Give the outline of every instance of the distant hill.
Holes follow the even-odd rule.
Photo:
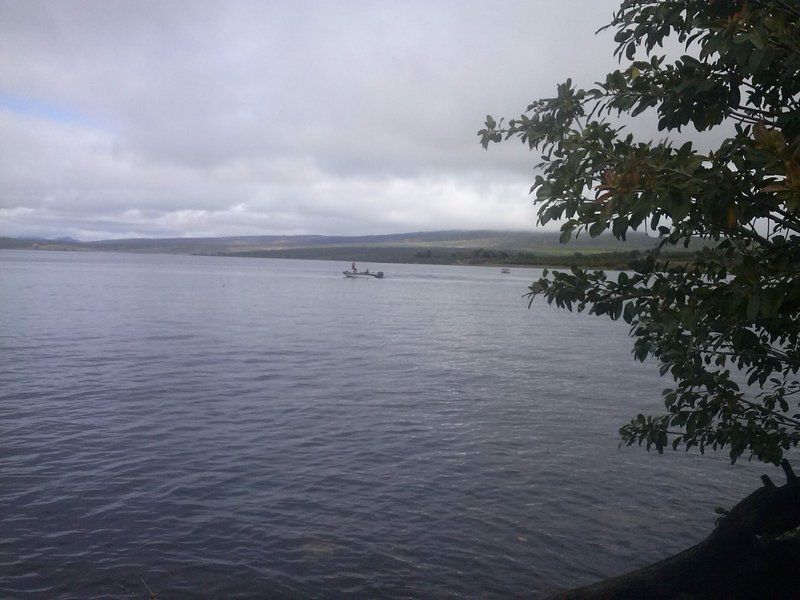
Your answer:
[[[650,249],[656,240],[643,234],[631,233],[626,242],[621,242],[609,235],[591,238],[587,235],[572,240],[569,245],[560,244],[558,232],[532,232],[475,230],[471,231],[449,230],[450,231],[417,232],[381,235],[353,236],[298,235],[290,236],[247,236],[200,238],[138,238],[81,242],[68,238],[50,239],[38,238],[0,238],[0,247],[21,247],[26,246],[53,249],[71,249],[136,252],[155,252],[201,254],[221,254],[257,251],[342,247],[397,247],[478,249],[517,251],[555,249],[578,251],[583,250],[605,251],[639,249]]]
[[[625,243],[607,235],[594,238],[584,234],[567,244],[559,243],[559,232],[531,232],[483,230],[471,231],[452,230],[364,236],[334,236],[312,235],[286,236],[247,236],[204,238],[143,238],[81,242],[68,239],[57,240],[0,238],[0,248],[53,250],[132,252],[254,257],[325,259],[330,260],[384,262],[494,264],[544,264],[573,262],[576,252],[586,262],[589,256],[635,254],[652,250],[657,240],[640,233],[630,233]]]

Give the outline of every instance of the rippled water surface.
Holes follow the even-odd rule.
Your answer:
[[[531,312],[522,296],[537,270],[514,269],[510,276],[492,268],[370,264],[386,273],[384,280],[347,280],[339,263],[201,257],[1,251],[0,270],[0,598],[147,598],[144,582],[163,599],[190,597],[368,597],[533,596],[619,573],[669,555],[706,536],[714,522],[713,506],[730,505],[756,486],[763,467],[727,464],[724,458],[618,449],[617,428],[632,414],[658,408],[662,381],[654,364],[633,362],[626,326],[537,304]]]

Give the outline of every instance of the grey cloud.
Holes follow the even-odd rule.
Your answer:
[[[519,226],[520,214],[535,224],[526,194],[535,158],[515,144],[482,151],[475,135],[486,113],[514,116],[533,98],[550,93],[567,75],[588,84],[614,66],[609,35],[594,36],[593,31],[608,20],[616,1],[504,1],[492,3],[454,0],[439,2],[0,2],[0,92],[58,108],[79,118],[72,123],[6,110],[0,117],[6,149],[0,155],[0,208],[34,210],[26,216],[0,216],[0,231],[11,233],[53,226],[62,218],[65,229],[94,233],[155,235],[313,232],[318,233],[367,233],[466,226]]]

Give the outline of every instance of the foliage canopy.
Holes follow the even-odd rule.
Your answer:
[[[666,411],[656,416],[639,415],[619,431],[625,444],[639,443],[662,452],[667,445],[729,450],[732,462],[745,453],[775,465],[800,442],[800,101],[800,4],[794,0],[624,0],[607,28],[614,28],[620,67],[591,89],[579,89],[568,79],[557,87],[557,96],[531,102],[525,113],[505,124],[488,116],[480,135],[482,146],[516,137],[542,155],[532,189],[541,224],[562,219],[562,242],[583,231],[595,237],[608,230],[622,240],[629,230],[647,229],[659,234],[661,249],[702,239],[709,245],[690,266],[659,265],[651,256],[634,271],[610,277],[603,271],[548,272],[530,287],[530,300],[539,295],[560,307],[623,319],[630,324],[636,359],[658,358],[662,375],[671,374],[675,384],[662,392]],[[639,141],[619,123],[655,109],[664,140]],[[701,132],[716,129],[719,143],[709,150],[669,139],[684,128]],[[685,54],[671,59],[663,49],[678,46]]]

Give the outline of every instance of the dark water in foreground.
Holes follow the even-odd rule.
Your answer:
[[[760,465],[728,466],[724,458],[618,449],[616,431],[629,415],[658,406],[662,381],[655,365],[633,363],[626,325],[538,306],[530,312],[521,296],[538,271],[407,265],[368,265],[386,272],[385,280],[344,280],[340,263],[194,257],[2,251],[0,263],[0,598],[147,598],[142,580],[163,599],[193,597],[368,596],[372,597],[529,596],[622,572],[669,555],[704,537],[713,525],[715,505],[730,505],[759,484]]]

